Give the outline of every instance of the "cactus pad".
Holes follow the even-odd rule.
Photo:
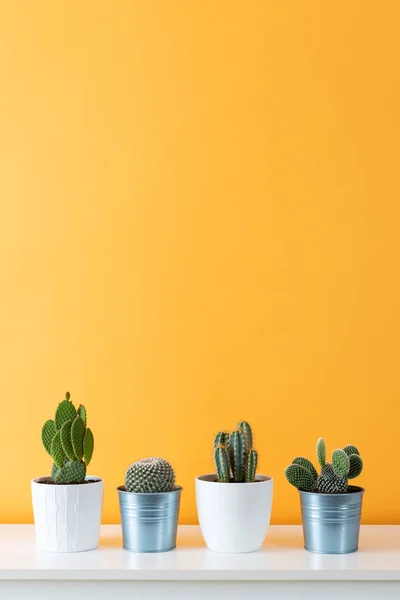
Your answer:
[[[71,427],[71,437],[72,445],[74,452],[76,460],[81,460],[83,456],[83,440],[85,432],[85,426],[83,421],[80,415],[76,415]]]
[[[299,456],[294,459],[292,464],[298,464],[306,468],[311,474],[315,480],[317,479],[318,475],[318,474],[315,468],[311,462],[307,459],[303,457]]]
[[[317,458],[318,462],[322,469],[326,462],[326,448],[325,443],[322,437],[318,439],[316,449]]]
[[[163,458],[149,457],[138,461],[130,465],[127,470],[125,477],[125,486],[127,491],[139,493],[157,493],[170,491],[174,488],[175,476],[174,471],[171,465]]]
[[[317,486],[318,492],[323,493],[346,493],[348,486],[348,482],[347,477],[338,477],[335,472],[333,467],[331,463],[326,463],[322,469],[317,481]]]
[[[361,474],[363,467],[363,462],[361,458],[358,454],[352,454],[349,456],[350,466],[350,467],[348,475],[348,479],[353,479]]]
[[[310,472],[307,468],[299,464],[290,464],[285,471],[285,475],[287,479],[291,484],[297,488],[302,491],[306,491],[310,492],[314,491],[316,482],[314,478]]]
[[[73,420],[76,415],[76,411],[73,405],[69,400],[66,399],[60,402],[56,410],[55,417],[55,425],[57,430],[61,429],[62,425],[68,420]]]
[[[248,452],[246,460],[245,469],[245,482],[248,483],[255,481],[256,472],[258,460],[258,454],[256,450],[253,449]]]
[[[227,449],[222,445],[218,445],[214,450],[214,461],[217,472],[219,482],[226,483],[230,481],[230,468]]]
[[[51,448],[51,454],[56,465],[61,468],[63,466],[64,462],[65,455],[62,446],[60,434],[60,431],[57,431],[52,441]]]
[[[348,455],[342,449],[336,449],[332,454],[332,466],[335,473],[338,477],[347,477],[349,472],[350,467],[350,463]]]
[[[359,455],[359,451],[358,450],[355,446],[351,445],[348,445],[343,448],[344,452],[349,456],[353,454]]]
[[[69,460],[75,460],[75,456],[72,445],[71,434],[72,421],[68,419],[62,426],[60,432],[61,443],[65,454]]]
[[[46,421],[42,429],[42,441],[45,448],[48,453],[51,457],[51,445],[56,432],[55,424],[53,420],[49,420],[47,421]]]
[[[77,414],[79,414],[83,421],[86,427],[87,423],[87,414],[86,409],[83,405],[79,405],[77,412]]]
[[[244,439],[245,449],[245,453],[247,453],[252,449],[253,445],[253,440],[252,431],[250,426],[248,422],[244,421],[241,421],[243,422],[238,423],[237,428],[243,435]]]
[[[87,428],[85,434],[83,444],[84,455],[84,459],[86,466],[88,466],[91,460],[94,448],[94,437],[92,432],[90,428]]]

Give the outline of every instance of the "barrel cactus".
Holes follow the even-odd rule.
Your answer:
[[[76,409],[70,399],[70,393],[67,392],[63,401],[58,404],[54,419],[46,421],[42,429],[42,441],[45,448],[54,461],[51,474],[51,478],[54,483],[71,484],[82,483],[85,479],[87,467],[91,460],[94,447],[94,438],[91,429],[87,427],[87,415],[85,407],[81,405]]]
[[[348,480],[357,477],[361,472],[363,467],[363,463],[358,450],[354,445],[348,445],[341,449],[335,450],[332,454],[332,459],[331,463],[326,461],[326,447],[323,439],[319,438],[316,448],[317,459],[321,470],[319,475],[311,462],[307,459],[303,457],[298,457],[293,460],[292,464],[287,467],[285,474],[288,481],[294,486],[302,491],[314,492],[331,494],[340,493],[346,493],[348,489]]]
[[[175,474],[173,468],[165,459],[156,457],[150,457],[139,460],[128,467],[125,477],[125,487],[128,492],[143,493],[153,493],[168,492],[173,490],[175,482]]]
[[[237,483],[249,483],[255,481],[258,458],[258,453],[253,447],[253,439],[251,427],[247,422],[243,421],[238,424],[236,428],[232,433],[220,432],[214,437],[214,461],[216,468],[219,482],[224,483],[234,482]]]

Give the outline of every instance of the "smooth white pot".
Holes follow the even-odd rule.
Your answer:
[[[209,474],[196,477],[196,499],[199,524],[207,546],[212,551],[223,553],[245,553],[259,550],[263,544],[269,525],[272,505],[273,491],[273,479],[267,476],[261,475],[256,475],[256,481],[251,483],[218,483],[216,474]]]
[[[77,552],[90,550],[96,548],[99,542],[104,482],[99,478],[89,476],[85,478],[99,480],[89,484],[77,484],[57,485],[38,483],[45,478],[32,479],[31,485],[37,548],[44,551],[53,552]]]

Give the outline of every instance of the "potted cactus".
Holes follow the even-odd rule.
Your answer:
[[[103,491],[103,479],[87,475],[86,471],[92,457],[94,446],[94,439],[91,429],[87,427],[87,413],[85,407],[81,405],[76,409],[71,401],[69,392],[67,392],[63,401],[58,404],[54,419],[46,421],[42,429],[42,441],[46,450],[53,460],[51,476],[35,478],[31,483],[33,507],[37,545],[38,549],[51,552],[79,552],[96,548],[99,542]]]
[[[250,425],[242,420],[232,433],[220,432],[214,438],[214,460],[216,472],[196,477],[196,498],[199,524],[207,546],[211,550],[224,553],[245,553],[259,550],[265,538],[269,524],[272,505],[273,481],[271,477],[256,474],[258,455],[253,446],[253,437]]]
[[[285,471],[286,478],[300,493],[305,548],[313,552],[329,554],[341,554],[353,552],[358,549],[359,533],[364,489],[360,487],[349,485],[347,480],[356,478],[363,470],[363,462],[357,448],[351,444],[333,452],[331,462],[326,462],[326,447],[323,439],[319,438],[316,449],[317,458],[321,470],[319,475],[312,463],[304,457],[296,457]]]
[[[176,547],[176,541],[181,492],[182,488],[175,484],[175,474],[173,468],[164,458],[150,457],[133,462],[128,468],[125,477],[125,485],[118,487],[124,549],[134,552],[163,552],[171,550]]]

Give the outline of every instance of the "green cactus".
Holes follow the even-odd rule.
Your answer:
[[[139,460],[128,467],[125,477],[125,487],[128,492],[143,493],[152,493],[169,492],[174,488],[175,480],[175,474],[173,468],[165,459],[156,457],[150,457]]]
[[[317,458],[319,464],[321,468],[325,465],[326,459],[326,446],[324,441],[323,438],[319,438],[317,442],[316,450]]]
[[[226,448],[228,448],[229,442],[229,433],[222,431],[218,433],[217,433],[214,439],[214,448],[215,448],[220,445]]]
[[[54,483],[71,484],[82,483],[86,476],[86,468],[92,457],[94,445],[94,438],[91,430],[86,428],[86,421],[87,417],[85,407],[81,405],[76,410],[70,399],[70,395],[68,391],[63,401],[58,404],[54,420],[47,420],[42,429],[42,440],[44,447],[54,460],[51,477]]]
[[[245,459],[245,443],[243,434],[239,431],[233,431],[229,438],[229,445],[231,453],[233,458],[232,469],[233,477],[236,482],[243,482],[245,475],[244,471]]]
[[[287,467],[285,474],[288,481],[295,487],[302,491],[314,492],[330,494],[333,493],[343,493],[347,492],[348,486],[348,479],[352,479],[356,477],[361,473],[363,466],[362,460],[356,447],[351,445],[346,446],[343,450],[339,449],[335,450],[332,454],[332,463],[326,462],[326,447],[323,439],[319,438],[316,448],[317,459],[321,469],[319,476],[311,461],[303,457],[299,457],[295,458],[292,464]]]
[[[258,459],[258,454],[253,448],[253,439],[251,427],[247,422],[241,421],[231,434],[224,432],[219,432],[214,439],[214,461],[219,482],[224,483],[232,482],[239,483],[247,483],[254,482],[255,478]]]
[[[248,452],[246,461],[245,470],[245,482],[247,483],[254,482],[255,478],[258,460],[258,454],[256,450],[253,449]]]
[[[252,431],[250,426],[247,422],[243,421],[237,424],[237,430],[241,432],[243,434],[245,445],[245,452],[247,453],[251,450],[253,446]]]
[[[214,450],[214,461],[216,468],[218,476],[219,482],[226,483],[230,481],[230,467],[227,449],[223,445],[218,445]]]

